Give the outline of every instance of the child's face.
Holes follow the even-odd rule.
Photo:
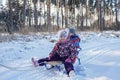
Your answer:
[[[64,37],[63,35],[60,39],[61,41],[65,41],[66,39],[65,35]]]

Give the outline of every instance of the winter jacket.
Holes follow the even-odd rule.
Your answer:
[[[80,48],[79,43],[80,43],[80,39],[77,35],[74,35],[70,36],[70,41],[74,44],[75,48]]]
[[[57,54],[61,57],[72,57],[73,54],[76,54],[76,51],[74,46],[71,42],[70,39],[69,41],[61,42],[57,42],[54,47],[50,54],[51,55]]]

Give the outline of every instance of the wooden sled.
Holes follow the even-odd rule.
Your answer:
[[[60,72],[61,68],[62,63],[63,65],[62,61],[50,61],[48,62],[44,62],[45,64],[46,69],[48,69],[48,70],[54,67],[57,67],[55,68],[59,69]],[[75,58],[77,59],[79,63],[78,64],[78,65],[82,64],[80,62],[80,58],[78,57]],[[49,65],[50,65],[50,67],[46,66]]]
[[[48,61],[50,62],[45,62],[43,63],[48,64],[52,66],[58,66],[64,63],[61,62],[63,61]],[[78,65],[82,64],[80,62],[80,58],[78,57],[75,58],[78,60]]]
[[[62,61],[51,61],[47,62],[44,62],[45,64],[46,69],[48,70],[53,68],[57,68],[60,72],[61,69]],[[48,65],[49,65],[49,66],[48,67]]]
[[[60,65],[63,63],[60,61],[48,61],[50,62],[45,62],[45,63],[53,66]]]

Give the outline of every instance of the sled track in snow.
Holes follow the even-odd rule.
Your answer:
[[[106,43],[98,45],[92,46],[93,47],[88,47],[84,49],[83,50],[82,54],[81,55],[82,60],[83,58],[82,62],[84,63],[82,63],[83,65],[87,64],[95,59],[100,56],[103,55],[107,54],[110,50],[111,51],[108,47],[104,46],[106,47],[102,47],[105,45],[113,45],[117,42],[113,42],[109,43]],[[95,52],[98,50],[100,50],[96,53],[98,54],[92,55],[94,56],[88,57],[86,59],[87,54],[89,56],[91,53],[90,52],[94,53],[92,52],[96,51]],[[118,41],[119,42],[120,44],[120,41]],[[98,49],[98,48],[99,48],[100,49]],[[104,51],[103,52],[103,50],[104,50]],[[88,51],[88,52],[87,53],[87,51]]]
[[[24,66],[20,67],[12,67],[2,64],[0,64],[0,66],[9,70],[14,71],[32,71],[36,69],[34,68],[33,65]]]
[[[43,70],[46,68],[37,68],[37,69],[32,67],[31,65],[25,66],[24,65],[21,67],[11,67],[6,65],[0,64],[0,71],[1,69],[0,76],[1,79],[0,80],[14,80],[12,79],[17,80],[62,80],[60,79],[67,80],[71,80],[67,78],[64,78],[64,76],[60,77],[58,77],[62,75],[55,76],[56,74],[56,72],[51,73],[51,71]],[[109,47],[107,48],[108,47],[103,45],[109,45],[107,46],[112,45],[113,45],[117,43],[118,43],[118,42],[111,42],[107,43],[103,43],[99,45],[95,45],[91,47],[86,47],[86,48],[82,50],[82,55],[80,51],[81,56],[80,56],[82,60],[83,63],[82,64],[84,65],[89,63],[95,59],[101,56],[102,55],[104,55],[111,51],[110,49],[109,51]],[[99,50],[97,55],[97,51],[96,54],[92,55],[89,56],[89,52],[93,52]],[[80,80],[80,79],[81,78],[77,79]],[[120,40],[119,42],[119,43],[120,43]],[[82,78],[81,80],[83,80]],[[54,76],[56,77],[53,77]]]

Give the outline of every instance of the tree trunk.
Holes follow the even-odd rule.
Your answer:
[[[75,26],[75,0],[72,0],[72,16],[71,14],[72,18],[72,25],[70,26]]]
[[[106,23],[105,20],[105,14],[106,10],[105,5],[105,0],[103,0],[103,6],[104,4],[103,10],[104,8],[103,13],[103,31],[105,27],[106,26],[105,23]]]
[[[79,27],[79,21],[80,15],[78,13],[76,19],[77,21],[76,28],[78,31]]]
[[[102,17],[101,4],[101,0],[98,0],[98,26],[100,31],[104,30],[103,29]]]
[[[29,20],[29,25],[31,28],[31,17],[32,17],[31,13],[32,15],[31,10],[31,2],[30,1],[28,2],[29,6],[29,10],[28,14]]]
[[[42,13],[42,5],[40,1],[39,0],[40,10],[40,14],[39,12],[40,16],[40,20],[39,18],[40,22],[39,23],[40,29],[41,27],[42,21],[41,23],[42,19],[41,21]]]
[[[26,15],[26,0],[24,0],[23,12],[23,27],[25,27],[25,23]]]
[[[80,12],[79,12],[77,18],[77,30],[81,28],[79,28],[80,26]],[[81,5],[79,3],[79,6],[78,11],[81,11]]]
[[[118,17],[118,11],[117,6],[118,8],[117,0],[115,0],[115,13],[116,19],[115,17],[116,25],[116,30],[119,30]]]
[[[47,19],[46,18],[47,14],[45,10],[46,1],[45,3],[44,1],[44,26],[43,26],[46,31],[48,30],[47,25]]]
[[[86,0],[86,28],[88,25],[87,26],[88,21],[87,23],[88,15],[87,17],[88,11],[87,5],[88,1],[87,3],[88,0]]]
[[[81,20],[81,28],[83,31],[83,19],[84,21],[83,16],[83,5],[81,5],[81,10],[82,8],[81,13],[82,13],[81,16],[82,17]]]
[[[59,30],[59,2],[60,4],[59,0],[57,0],[57,30]]]
[[[68,7],[67,2],[68,4],[67,0],[65,0],[65,26],[67,29],[68,25]]]
[[[110,19],[111,23],[113,23],[113,18],[114,14],[112,13],[114,13],[112,9],[113,9],[113,0],[110,0],[111,5],[110,3],[111,7],[110,5],[111,9],[111,13],[110,11],[111,18]],[[110,26],[112,25],[107,25]]]
[[[34,25],[36,33],[38,30],[38,19],[37,8],[36,3],[37,5],[37,0],[33,0],[34,6]]]
[[[8,0],[9,6],[9,13],[8,17],[9,21],[7,20],[6,26],[7,24],[7,29],[8,33],[12,34],[13,25],[12,14],[12,0]]]
[[[63,13],[63,9],[62,2],[63,4],[62,0],[60,0],[61,11],[61,15],[62,19],[61,18],[62,24],[62,29],[63,27],[64,21],[63,17],[64,19]]]
[[[50,4],[51,6],[51,0],[47,0],[47,25],[49,33],[51,30],[51,15],[49,14],[51,14],[50,10],[51,8]]]

